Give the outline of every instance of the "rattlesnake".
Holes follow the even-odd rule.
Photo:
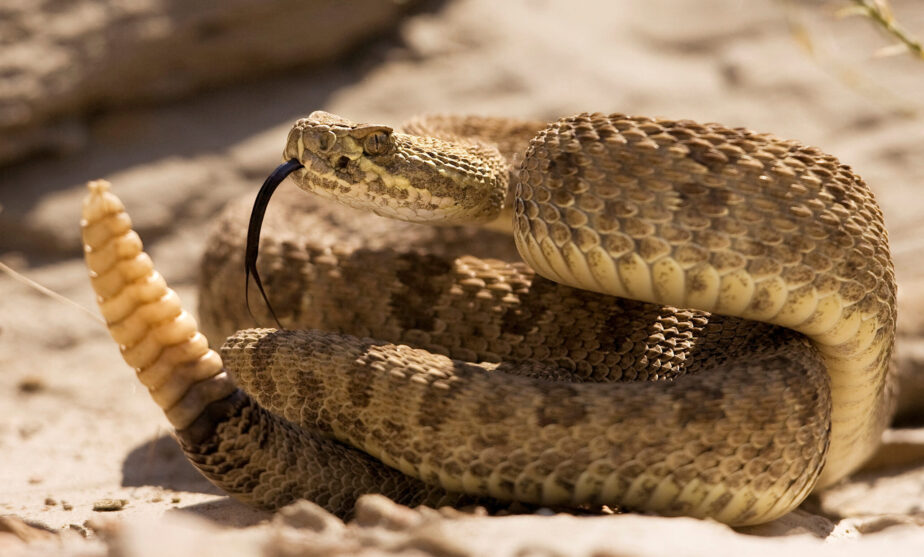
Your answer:
[[[284,152],[300,188],[384,215],[409,220],[489,221],[504,211],[526,265],[462,255],[478,242],[491,256],[512,251],[499,233],[403,224],[388,229],[383,219],[288,197],[267,224],[260,269],[279,318],[291,330],[249,329],[230,335],[219,359],[147,258],[122,206],[103,182],[91,182],[82,217],[88,267],[112,336],[174,426],[188,458],[213,482],[246,502],[273,509],[301,496],[348,516],[358,495],[382,492],[405,504],[456,504],[494,500],[569,506],[606,504],[666,514],[711,517],[733,524],[764,523],[796,507],[811,490],[829,485],[858,467],[874,448],[891,415],[893,382],[890,365],[895,319],[895,283],[881,213],[863,181],[833,157],[799,143],[722,125],[596,114],[581,114],[546,125],[491,118],[433,117],[412,121],[402,133],[317,112],[293,126]],[[245,224],[240,205],[219,223],[203,262],[202,327],[214,341],[246,325],[241,267]],[[508,169],[516,182],[515,195],[506,193]],[[438,250],[423,254],[414,239]]]

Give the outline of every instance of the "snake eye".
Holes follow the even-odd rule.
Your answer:
[[[367,155],[380,155],[386,153],[390,146],[389,133],[383,130],[379,130],[372,133],[366,137],[363,147]]]

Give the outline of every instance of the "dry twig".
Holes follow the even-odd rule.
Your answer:
[[[888,56],[908,52],[913,56],[924,60],[924,49],[920,41],[910,35],[896,20],[893,14],[888,0],[853,0],[853,5],[838,11],[837,16],[844,17],[858,15],[868,18],[887,33],[900,42],[880,49],[876,54],[880,56]]]

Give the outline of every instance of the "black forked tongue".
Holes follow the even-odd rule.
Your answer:
[[[256,266],[258,255],[260,234],[265,212],[271,197],[279,185],[289,174],[303,167],[299,160],[292,158],[279,166],[266,178],[257,195],[251,214],[248,229],[246,244],[244,265],[245,269],[245,301],[248,312],[253,317],[249,303],[249,283],[251,274],[264,301],[279,329],[284,328],[279,321],[270,303],[266,294]]]

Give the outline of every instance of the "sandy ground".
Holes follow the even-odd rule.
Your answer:
[[[874,58],[871,54],[889,42],[862,19],[832,20],[830,4],[805,11],[767,0],[630,1],[457,0],[405,20],[394,40],[376,41],[345,62],[230,87],[166,105],[128,108],[100,113],[90,121],[88,148],[71,156],[38,158],[0,170],[0,201],[8,224],[1,261],[88,309],[95,306],[79,252],[79,204],[86,179],[107,178],[125,202],[158,267],[189,307],[194,307],[198,259],[211,217],[233,196],[254,193],[263,177],[276,165],[289,124],[312,110],[323,109],[355,119],[395,124],[418,112],[447,111],[547,118],[588,110],[714,121],[770,132],[820,146],[853,166],[870,183],[881,204],[890,231],[900,291],[900,366],[911,372],[924,365],[924,298],[918,293],[924,285],[924,222],[921,218],[924,63],[905,56]],[[275,518],[232,501],[197,475],[170,438],[168,424],[122,361],[101,324],[88,314],[0,274],[0,514],[12,514],[62,534],[27,545],[0,527],[0,553],[51,554],[114,554],[180,554],[199,546],[203,554],[286,554],[318,547],[315,535],[328,541],[327,554],[364,550],[413,554],[513,554],[527,546],[559,554],[589,554],[600,549],[636,555],[826,550],[815,539],[845,539],[838,553],[885,551],[910,555],[924,547],[924,429],[911,418],[904,429],[891,431],[877,465],[774,524],[740,534],[711,523],[630,516],[587,519],[529,517],[533,522],[481,518],[456,520],[410,513],[372,500],[367,524],[343,527],[314,510],[293,510],[294,519]],[[924,3],[908,0],[892,2],[905,25],[924,36]],[[364,534],[363,526],[403,533],[413,544]],[[117,500],[117,512],[94,510],[104,500]],[[417,543],[438,527],[441,542]],[[792,540],[754,538],[802,533]]]

